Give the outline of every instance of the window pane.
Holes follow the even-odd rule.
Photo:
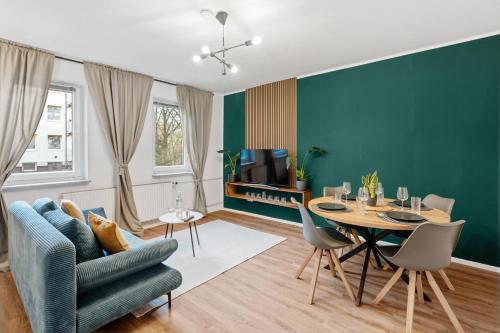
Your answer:
[[[155,156],[156,166],[179,166],[184,165],[184,151],[183,142],[182,119],[178,106],[155,102],[154,105],[156,118],[155,127],[155,134],[156,138],[155,143]]]
[[[73,114],[74,88],[51,86],[48,95],[46,105],[39,124],[35,133],[36,133],[15,169],[13,173],[26,173],[54,171],[73,171]]]
[[[61,120],[61,116],[62,108],[61,106],[52,105],[48,105],[47,108],[47,119],[51,121],[59,121]]]
[[[34,135],[27,148],[28,149],[32,149],[30,150],[36,149],[36,135]]]

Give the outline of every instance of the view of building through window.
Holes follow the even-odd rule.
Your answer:
[[[21,173],[55,171],[67,171],[73,169],[73,136],[74,88],[50,86],[46,106],[43,112],[41,119],[34,136],[28,147],[15,169],[13,173]]]
[[[174,105],[157,102],[154,103],[155,117],[155,158],[156,166],[179,166],[184,165],[184,147],[182,125],[182,118],[178,106]]]

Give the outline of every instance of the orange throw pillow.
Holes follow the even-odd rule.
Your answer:
[[[110,220],[96,214],[90,212],[88,218],[90,226],[102,248],[106,250],[110,254],[112,254],[124,251],[129,250],[129,246],[127,242],[122,234],[120,229],[116,223]]]
[[[63,211],[68,215],[85,223],[85,219],[82,211],[76,203],[68,199],[62,199],[60,204]]]

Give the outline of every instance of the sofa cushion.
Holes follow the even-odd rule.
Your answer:
[[[78,295],[76,318],[77,322],[77,332],[91,332],[112,321],[127,314],[150,301],[159,297],[176,288],[182,284],[182,275],[176,270],[163,264],[156,265],[121,279],[93,289],[85,293]]]
[[[74,244],[76,251],[76,264],[101,257],[104,255],[104,254],[91,229],[87,225],[68,215],[59,208],[58,209],[44,213],[43,215],[45,219],[64,235]]]
[[[70,216],[79,220],[80,221],[85,222],[85,218],[82,211],[76,203],[71,200],[67,199],[62,199],[60,204],[61,208],[64,212]]]
[[[99,243],[106,252],[110,254],[114,254],[119,252],[126,251],[130,249],[129,245],[122,234],[120,229],[116,223],[110,220],[96,214],[90,212],[88,217],[90,226]]]
[[[58,208],[57,204],[51,199],[46,197],[44,198],[40,198],[34,201],[33,205],[32,206],[35,211],[39,214],[43,216],[44,213],[50,211],[58,209]]]
[[[90,225],[88,220],[88,216],[90,212],[96,214],[105,218],[107,218],[107,216],[103,207],[96,207],[98,208],[94,208],[83,210],[84,220],[87,224],[88,225]]]

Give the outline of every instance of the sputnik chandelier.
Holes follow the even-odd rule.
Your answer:
[[[238,72],[238,68],[236,65],[228,63],[226,58],[226,54],[228,51],[239,47],[256,45],[260,44],[261,40],[259,36],[255,37],[240,44],[228,47],[225,46],[225,24],[229,14],[224,11],[218,11],[215,15],[215,17],[222,26],[222,48],[218,50],[214,51],[207,46],[202,46],[200,55],[193,55],[193,62],[199,62],[210,57],[215,59],[222,64],[222,75],[226,75],[228,70],[234,74]],[[202,9],[200,12],[201,15],[205,17],[214,15],[212,11],[207,9]]]

